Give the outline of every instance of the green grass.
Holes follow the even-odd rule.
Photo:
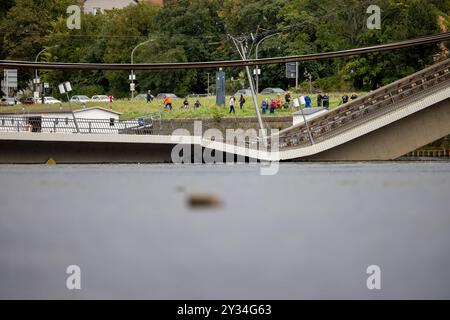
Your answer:
[[[229,97],[226,98],[226,107],[220,107],[215,105],[215,97],[200,98],[198,99],[202,105],[200,108],[194,110],[193,105],[197,99],[193,97],[189,99],[190,109],[182,109],[183,99],[173,100],[173,111],[164,110],[163,100],[155,100],[151,103],[141,100],[134,101],[126,100],[117,100],[112,103],[88,103],[85,107],[91,107],[98,106],[108,109],[112,106],[112,110],[122,113],[121,118],[123,120],[133,119],[147,116],[154,113],[160,112],[165,119],[178,118],[213,118],[236,117],[252,117],[256,115],[253,105],[251,96],[247,96],[243,110],[240,110],[238,104],[236,107],[236,114],[229,114],[229,110],[228,103]],[[15,112],[19,113],[38,112],[44,110],[60,110],[60,105],[44,105],[39,104],[35,105],[22,105],[6,107],[0,107],[1,112]],[[340,104],[342,93],[330,93],[330,105],[331,109],[336,107]],[[271,115],[267,112],[266,116],[290,116],[296,109],[291,108],[289,109],[276,110],[274,115]],[[264,98],[276,98],[276,96],[264,95],[259,95],[258,98],[259,109]],[[312,95],[312,107],[316,106],[317,95]],[[80,104],[72,104],[72,108],[75,110],[80,108]],[[63,103],[64,109],[69,108],[69,103]],[[358,93],[359,97],[364,93]],[[297,98],[297,95],[292,96]]]

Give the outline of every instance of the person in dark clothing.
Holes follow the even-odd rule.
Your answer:
[[[344,94],[342,97],[342,104],[346,104],[349,100],[349,99],[348,95]]]
[[[153,101],[154,97],[151,93],[151,92],[152,91],[148,90],[146,98],[147,102],[148,103]]]
[[[317,97],[317,104],[319,108],[320,106],[321,108],[322,104],[323,97],[321,93],[319,93]]]
[[[328,111],[329,107],[329,98],[328,94],[324,94],[322,97],[323,107],[327,109]]]
[[[288,106],[290,106],[291,99],[291,95],[290,92],[287,92],[286,96],[285,94],[285,101]]]
[[[240,109],[242,110],[244,105],[246,101],[243,95],[241,94],[239,101],[240,105]]]
[[[350,99],[353,100],[357,99],[358,97],[356,93],[353,93]]]
[[[201,107],[201,102],[200,104],[199,100],[197,100],[194,105],[194,109],[195,107],[196,109]]]
[[[189,107],[189,102],[187,98],[186,97],[183,103],[183,107],[181,108],[188,109]]]

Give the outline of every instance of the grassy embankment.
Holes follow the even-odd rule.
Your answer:
[[[153,113],[161,112],[163,118],[167,119],[174,118],[210,118],[237,117],[251,117],[256,115],[253,105],[251,96],[247,96],[244,108],[241,111],[237,105],[236,110],[236,114],[229,114],[228,101],[229,97],[227,97],[227,105],[224,107],[215,106],[215,97],[198,98],[202,106],[194,110],[193,105],[197,99],[193,97],[189,99],[190,109],[181,109],[183,99],[178,99],[173,101],[173,110],[171,111],[164,109],[162,100],[154,100],[151,104],[143,100],[132,101],[128,100],[117,100],[112,103],[88,103],[85,107],[91,107],[98,106],[109,109],[111,106],[114,111],[122,113],[121,119],[125,120],[143,117]],[[37,104],[35,105],[20,105],[8,107],[0,107],[1,112],[16,112],[19,114],[23,113],[38,112],[44,110],[60,110],[60,105],[47,105]],[[335,108],[340,104],[342,93],[334,93],[330,95],[330,104],[331,108]],[[276,110],[275,115],[266,114],[266,116],[288,116],[297,110],[291,109]],[[273,98],[269,95],[267,96],[259,95],[257,104],[261,105],[262,100],[266,98]],[[317,95],[312,95],[312,106],[316,106]],[[80,109],[80,104],[72,104],[73,110]],[[68,110],[69,104],[63,102],[63,108]]]

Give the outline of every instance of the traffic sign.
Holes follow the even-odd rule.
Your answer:
[[[72,88],[70,82],[66,82],[59,84],[58,87],[61,94],[67,93],[72,91]]]
[[[296,79],[297,77],[297,63],[295,62],[291,63],[286,63],[286,78],[291,79]]]
[[[18,78],[18,73],[17,69],[4,69],[4,81],[5,87],[10,88],[17,88]]]

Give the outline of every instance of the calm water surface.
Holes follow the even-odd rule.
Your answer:
[[[261,176],[259,165],[210,166],[138,165],[48,166],[0,166],[0,298],[79,298],[218,299],[301,299],[329,298],[333,299],[450,298],[450,163],[431,163],[284,164],[276,176]],[[223,208],[195,210],[187,205],[189,195],[199,193],[214,194],[224,202]],[[80,265],[82,274],[82,290],[69,292],[66,287],[66,268],[70,265]],[[371,265],[379,265],[382,272],[382,290],[368,290],[366,268]]]

